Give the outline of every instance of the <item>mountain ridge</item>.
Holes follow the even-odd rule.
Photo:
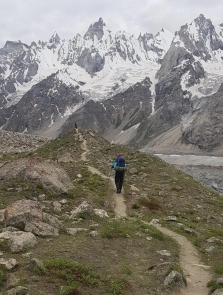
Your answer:
[[[74,124],[76,114],[78,126],[89,129],[90,125],[94,128],[101,124],[98,115],[101,111],[111,119],[107,124],[108,130],[101,128],[102,135],[112,141],[120,133],[125,131],[117,126],[129,126],[127,143],[141,148],[149,143],[151,139],[181,123],[186,126],[191,119],[191,115],[217,91],[223,81],[222,69],[223,65],[223,33],[221,26],[214,26],[210,20],[201,15],[192,22],[183,26],[176,32],[175,36],[163,29],[155,36],[148,33],[139,35],[138,39],[131,34],[120,31],[113,33],[108,29],[102,18],[95,23],[90,25],[84,36],[78,35],[69,41],[61,40],[55,31],[49,42],[33,42],[30,47],[19,42],[14,43],[8,42],[0,51],[1,75],[2,79],[0,99],[1,128],[15,131],[42,134],[50,133],[54,137],[65,130],[63,126]],[[118,111],[112,105],[113,98],[118,97],[122,100],[126,93],[130,93],[133,88],[137,95],[137,83],[144,83],[145,79],[149,79],[148,92],[151,97],[144,118],[134,120],[136,124],[132,134],[130,128],[134,126],[124,118],[118,118]],[[85,109],[91,101],[96,102],[110,104],[108,113],[105,109],[100,111],[93,107],[91,112],[89,108],[86,114]],[[23,116],[26,111],[23,105],[29,103],[36,116]],[[53,79],[49,77],[54,77],[52,85],[48,84],[48,93],[42,89],[43,81]],[[138,97],[138,104],[141,104],[144,98]],[[123,120],[123,124],[113,124],[118,120]],[[34,110],[38,105],[39,113]],[[85,117],[80,117],[79,113],[83,113]],[[93,123],[86,124],[86,119]],[[30,103],[26,98],[31,96]],[[56,104],[50,103],[53,98]],[[36,95],[32,95],[34,88]],[[74,98],[68,100],[66,96]],[[48,105],[48,111],[44,110]]]

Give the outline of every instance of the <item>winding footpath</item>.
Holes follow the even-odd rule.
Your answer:
[[[185,237],[170,230],[158,224],[152,226],[154,226],[160,231],[164,234],[169,236],[173,239],[179,244],[180,248],[180,265],[184,273],[187,283],[187,287],[180,290],[180,292],[174,293],[171,295],[208,295],[208,289],[206,286],[207,282],[211,280],[210,266],[202,265],[200,260],[198,251]],[[116,195],[115,190],[116,192],[114,180],[105,175],[95,168],[89,165],[88,168],[91,173],[95,173],[99,175],[105,179],[109,179],[110,183],[114,188],[113,199],[115,203],[114,212],[115,210],[116,217],[127,217],[126,209],[126,205],[124,199],[123,193]],[[87,155],[89,152],[86,141],[80,133],[80,138],[82,141],[82,147],[83,153],[81,154],[81,158],[83,161],[87,161]]]
[[[126,205],[124,200],[123,191],[122,193],[117,195],[114,191],[112,196],[112,200],[113,198],[115,204],[114,209],[114,211],[116,215],[116,217],[125,217],[127,216],[126,211]],[[88,167],[88,168],[91,173],[100,175],[101,177],[105,179],[109,179],[110,183],[114,189],[115,192],[115,189],[116,190],[114,181],[113,180],[113,179],[107,176],[102,173],[97,169],[95,167],[89,166]],[[81,154],[81,158],[83,161],[87,161],[87,154],[89,153],[89,149],[88,149],[86,140],[84,139],[82,135],[79,135],[81,140],[82,140],[82,147],[83,153]]]

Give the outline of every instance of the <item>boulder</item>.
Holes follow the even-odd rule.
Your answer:
[[[164,282],[164,286],[172,286],[176,285],[185,286],[184,279],[183,281],[183,276],[178,272],[177,271],[173,271],[165,278]]]
[[[8,206],[5,210],[5,220],[6,226],[12,226],[22,230],[25,230],[26,225],[31,223],[35,221],[41,221],[43,220],[43,216],[41,206],[42,205],[38,202],[30,200],[20,200]]]
[[[89,215],[93,214],[94,211],[92,206],[86,201],[83,201],[77,208],[71,211],[71,215],[70,218],[74,218],[76,215],[81,214],[85,214]]]
[[[58,236],[59,234],[59,229],[46,223],[39,221],[36,222],[28,223],[25,227],[24,229],[25,231],[30,232],[38,236],[46,237],[49,236]]]
[[[9,270],[13,269],[17,264],[17,263],[16,259],[10,258],[8,259],[0,258],[0,265],[3,265]]]
[[[33,248],[37,243],[37,241],[35,235],[30,232],[14,231],[16,232],[9,231],[5,231],[1,233],[0,234],[0,241],[8,241],[8,246],[10,249],[12,253],[17,253],[22,251],[25,249],[29,248]]]
[[[19,280],[14,274],[10,273],[9,272],[6,276],[6,289],[12,288],[16,286],[19,282]]]
[[[58,194],[62,192],[66,192],[74,187],[68,175],[64,169],[58,165],[55,165],[55,163],[50,163],[49,161],[45,161],[39,158],[32,158],[26,159],[22,158],[24,159],[20,159],[10,162],[6,163],[4,166],[0,167],[0,179],[6,180],[19,178],[24,180],[29,179],[41,184],[52,193]]]
[[[28,293],[28,289],[22,286],[18,286],[16,287],[11,289],[5,292],[5,295],[26,295]]]

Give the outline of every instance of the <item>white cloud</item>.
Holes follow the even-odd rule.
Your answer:
[[[202,13],[208,18],[217,23],[223,23],[222,13],[223,9],[223,4],[222,0],[160,0],[124,0],[120,1],[114,0],[55,0],[1,0],[0,21],[1,32],[0,37],[0,47],[2,47],[7,40],[20,40],[25,43],[29,44],[33,41],[43,40],[44,41],[48,40],[55,31],[64,39],[73,38],[77,33],[84,34],[87,30],[90,24],[96,22],[101,16],[111,31],[116,31],[120,29],[133,33],[137,35],[141,32],[157,33],[163,27],[164,27],[174,32],[180,29],[181,25],[190,22]]]

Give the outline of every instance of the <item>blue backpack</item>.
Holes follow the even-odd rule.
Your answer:
[[[123,156],[119,156],[115,161],[114,166],[114,170],[117,171],[125,171],[127,170],[125,162],[125,158]]]

